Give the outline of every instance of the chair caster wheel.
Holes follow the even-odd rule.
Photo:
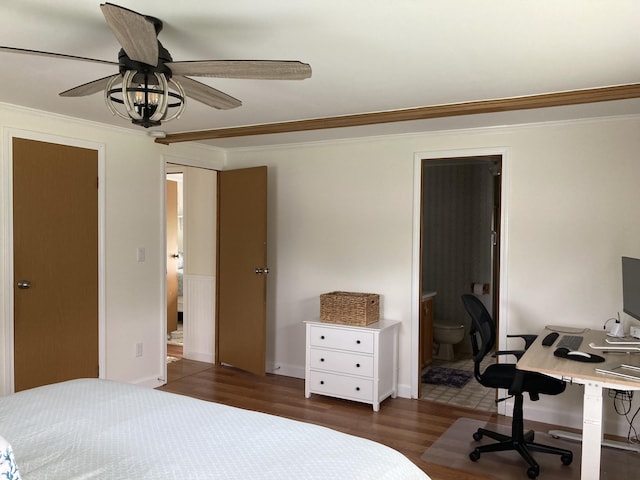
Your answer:
[[[573,455],[571,454],[561,455],[561,460],[563,465],[569,465],[571,464],[573,459]]]
[[[480,456],[480,452],[476,450],[473,451],[469,453],[469,458],[473,461],[475,462],[479,460]]]
[[[483,438],[483,434],[479,432],[475,432],[474,434],[473,432],[473,438],[475,441],[479,441]]]
[[[531,467],[527,470],[527,474],[528,478],[533,479],[537,478],[539,474],[539,468],[537,467]]]

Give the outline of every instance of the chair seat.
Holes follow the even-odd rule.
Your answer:
[[[518,371],[515,364],[490,364],[482,373],[479,380],[482,385],[491,388],[511,389],[515,377],[518,373],[523,376],[522,392],[535,392],[541,394],[556,395],[561,393],[566,389],[566,384],[559,380],[538,373],[530,372]]]

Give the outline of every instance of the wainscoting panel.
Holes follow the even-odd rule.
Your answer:
[[[184,305],[183,322],[184,338],[183,357],[192,360],[213,363],[214,359],[215,311],[215,276],[195,275],[184,275]]]

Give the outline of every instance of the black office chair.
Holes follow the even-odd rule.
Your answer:
[[[569,465],[573,459],[573,453],[569,450],[534,443],[534,431],[524,432],[523,421],[523,394],[527,391],[532,401],[539,400],[539,394],[556,395],[562,393],[566,386],[564,382],[545,375],[516,369],[515,363],[492,363],[481,372],[481,362],[485,356],[493,351],[496,333],[495,324],[482,302],[475,295],[465,294],[462,298],[463,303],[472,320],[470,331],[475,376],[478,382],[486,387],[507,389],[514,401],[511,437],[482,428],[478,429],[473,435],[474,440],[479,441],[485,435],[499,442],[477,447],[468,455],[472,461],[478,461],[482,453],[499,451],[516,450],[529,465],[527,472],[529,478],[536,478],[539,474],[539,466],[530,452],[535,451],[560,455],[563,465]],[[507,335],[511,337],[521,337],[525,342],[525,350],[533,343],[537,335]],[[518,359],[523,355],[524,350],[511,350],[509,351],[495,351],[495,356],[511,354]]]

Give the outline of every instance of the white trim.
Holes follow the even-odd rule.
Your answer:
[[[508,329],[507,288],[508,216],[510,177],[510,151],[508,147],[485,148],[418,152],[414,154],[414,184],[412,258],[411,319],[411,360],[410,364],[411,386],[411,398],[419,398],[419,390],[420,386],[417,382],[419,365],[418,353],[419,347],[419,331],[420,273],[421,269],[420,260],[420,230],[422,171],[422,160],[501,155],[502,159],[501,188],[501,207],[500,292],[499,304],[500,326],[498,333],[500,345],[505,343]],[[500,402],[499,407],[499,413],[505,414],[505,402]]]
[[[105,253],[106,233],[105,224],[106,220],[105,213],[106,197],[105,193],[106,171],[106,149],[105,144],[66,137],[10,128],[4,128],[3,136],[4,146],[2,154],[2,173],[4,180],[2,187],[2,199],[4,207],[3,236],[4,236],[3,257],[4,268],[2,272],[4,289],[3,294],[5,300],[3,316],[5,329],[4,362],[5,367],[4,376],[4,384],[0,386],[5,394],[14,392],[14,351],[13,344],[14,340],[13,261],[13,195],[12,182],[13,138],[19,138],[64,145],[98,151],[98,298],[98,348],[99,378],[107,378],[106,365],[106,305],[105,280],[106,264]]]
[[[159,341],[160,343],[160,376],[156,379],[162,385],[167,384],[167,312],[168,308],[167,301],[167,230],[166,222],[167,216],[166,206],[167,198],[166,188],[167,180],[167,161],[163,155],[160,163],[162,183],[160,205],[160,229],[161,247],[160,251],[162,256],[160,264],[162,266],[160,271],[165,273],[162,278],[161,285],[160,299],[162,308],[160,335]]]

